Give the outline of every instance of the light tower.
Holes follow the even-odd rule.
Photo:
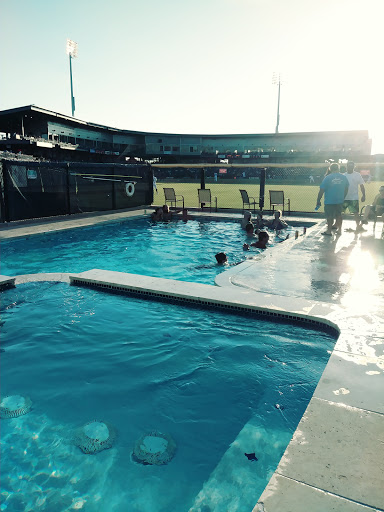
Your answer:
[[[71,96],[71,105],[72,117],[74,117],[75,107],[75,99],[73,95],[73,91],[72,70],[72,58],[77,58],[78,52],[78,44],[75,42],[69,39],[67,39],[66,48],[66,52],[69,56],[70,74]]]
[[[278,95],[277,114],[277,121],[276,126],[275,133],[279,133],[279,124],[280,116],[279,112],[280,104],[280,90],[282,81],[281,78],[281,74],[279,73],[273,73],[272,82],[274,85],[278,85]]]

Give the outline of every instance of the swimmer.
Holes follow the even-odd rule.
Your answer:
[[[246,233],[248,237],[254,237],[254,225],[252,223],[248,223],[245,228]]]
[[[162,221],[163,219],[163,209],[160,207],[159,207],[155,209],[155,210],[151,215],[151,220],[154,221]]]
[[[168,221],[169,221],[173,219],[173,216],[178,214],[182,212],[183,214],[183,220],[187,220],[187,210],[185,209],[180,209],[172,211],[170,209],[168,205],[163,205],[162,209],[163,211],[163,219],[161,220]],[[186,212],[184,215],[184,211]]]
[[[168,205],[163,205],[162,209],[163,211],[163,220],[165,221],[172,220],[173,213],[170,210]]]
[[[244,214],[244,216],[241,222],[241,225],[242,229],[245,229],[246,225],[252,222],[251,218],[252,216],[251,212],[249,211],[245,211]]]
[[[263,217],[262,213],[258,213],[256,216],[255,222],[254,223],[255,229],[259,230],[265,227],[266,227],[267,223],[263,218]]]
[[[274,218],[270,221],[268,222],[267,227],[270,229],[278,231],[284,229],[288,227],[288,224],[281,218],[282,214],[283,213],[279,210],[274,213]]]
[[[224,252],[221,252],[217,254],[216,253],[215,257],[219,265],[223,265],[228,263],[227,256]]]
[[[263,231],[261,231],[258,236],[258,240],[256,243],[252,243],[251,246],[262,249],[266,249],[269,238],[269,236],[267,232]]]

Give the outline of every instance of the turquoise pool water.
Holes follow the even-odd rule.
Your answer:
[[[88,512],[162,512],[167,511],[188,512],[201,488],[246,423],[252,421],[253,435],[242,449],[248,453],[255,452],[259,461],[251,462],[241,453],[230,464],[238,464],[242,479],[242,498],[235,512],[250,511],[270,478],[304,411],[336,341],[329,335],[292,325],[285,329],[279,324],[252,318],[135,299],[57,283],[30,283],[2,292],[1,304],[2,340],[1,396],[19,394],[29,396],[35,406],[26,416],[1,421],[2,448],[1,495],[1,511],[62,511],[82,509]],[[166,466],[144,466],[133,463],[130,456],[134,443],[143,433],[154,429],[170,433],[177,443],[176,457]],[[96,455],[85,455],[70,442],[74,429],[94,419],[107,421],[116,427],[119,435],[113,447]],[[219,501],[228,483],[216,481],[218,506],[209,510],[228,512],[227,504]]]
[[[17,275],[44,272],[71,272],[76,273],[96,268],[144,275],[212,284],[217,274],[228,268],[216,265],[215,254],[219,252],[226,252],[230,263],[240,262],[249,257],[253,257],[261,251],[253,248],[245,253],[242,248],[244,242],[249,242],[238,221],[208,221],[192,220],[187,222],[179,221],[164,223],[153,223],[147,219],[141,218],[125,222],[39,235],[20,240],[3,241],[1,245],[2,251],[0,273],[4,275]],[[271,233],[271,246],[282,239]]]

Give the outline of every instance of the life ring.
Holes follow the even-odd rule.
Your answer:
[[[125,190],[126,194],[128,197],[132,197],[134,195],[135,191],[135,184],[132,182],[128,182],[127,184],[126,182]]]

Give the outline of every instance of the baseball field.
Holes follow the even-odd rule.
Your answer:
[[[205,188],[210,189],[212,197],[217,197],[218,209],[225,208],[242,209],[243,205],[239,189],[245,189],[250,197],[254,197],[258,203],[259,193],[259,185],[258,180],[228,180],[220,182],[214,182],[207,180]],[[316,205],[316,201],[319,188],[318,184],[311,185],[299,184],[287,184],[281,183],[275,182],[266,184],[265,191],[265,200],[264,209],[269,210],[269,190],[280,190],[284,192],[285,199],[290,199],[291,207],[291,211],[300,212],[313,212]],[[185,207],[190,208],[198,208],[198,188],[200,188],[200,182],[174,182],[157,182],[157,186],[158,192],[154,191],[154,205],[160,205],[164,203],[163,187],[174,188],[176,196],[183,196]],[[364,204],[371,204],[378,192],[380,186],[384,185],[383,181],[373,181],[365,184],[366,196],[365,203],[360,202],[360,209]],[[181,202],[178,202],[176,206],[181,207]],[[323,212],[323,205],[319,211]]]

